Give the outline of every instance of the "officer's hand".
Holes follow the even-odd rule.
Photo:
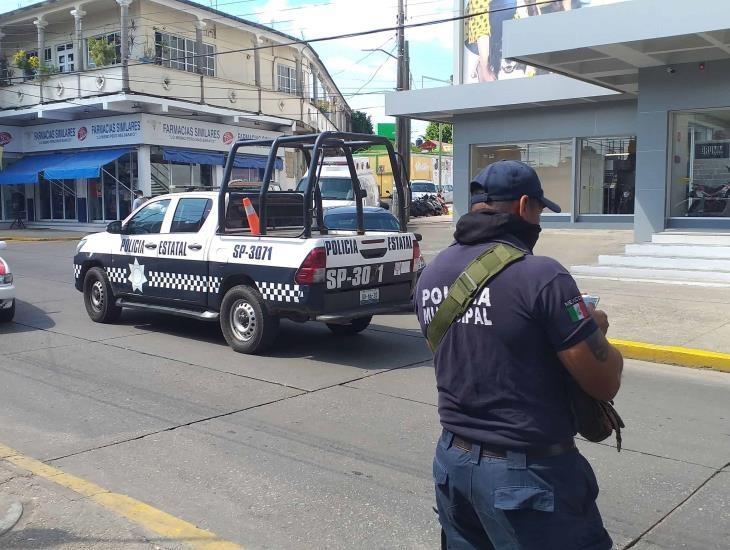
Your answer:
[[[591,309],[591,313],[594,320],[604,335],[606,335],[609,327],[608,317],[605,311],[597,309],[593,305],[589,305],[589,309]]]

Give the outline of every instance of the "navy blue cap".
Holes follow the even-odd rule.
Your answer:
[[[471,195],[471,204],[494,201],[504,201],[517,200],[524,196],[540,200],[544,206],[556,213],[561,212],[561,208],[557,204],[545,197],[539,177],[533,168],[522,162],[511,160],[502,160],[493,163],[479,172],[472,182],[470,186],[473,191],[481,187],[482,191]]]

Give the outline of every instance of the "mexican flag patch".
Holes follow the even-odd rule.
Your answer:
[[[589,317],[590,313],[582,297],[578,296],[565,304],[567,312],[572,322],[576,322],[580,321]]]

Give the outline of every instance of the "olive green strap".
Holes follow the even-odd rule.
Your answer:
[[[436,350],[442,339],[452,324],[465,313],[476,297],[477,293],[495,276],[510,264],[524,257],[525,253],[513,246],[500,243],[486,251],[473,260],[451,286],[448,291],[448,295],[443,300],[430,322],[427,329],[427,340],[432,351]]]

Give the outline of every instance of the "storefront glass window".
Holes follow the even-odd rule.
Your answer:
[[[131,211],[132,197],[132,191],[137,185],[137,155],[135,151],[120,157],[116,160],[102,167],[101,178],[87,179],[87,191],[88,219],[92,221],[111,221],[126,218]]]
[[[636,138],[624,137],[582,139],[580,143],[581,148],[579,186],[579,214],[634,214],[636,151]]]
[[[87,179],[87,193],[88,219],[91,221],[104,221],[103,197],[102,190],[102,182],[100,178]]]
[[[499,160],[516,160],[524,162],[533,167],[540,178],[546,196],[559,204],[564,212],[571,211],[573,148],[572,140],[510,144],[498,145],[471,145],[471,175],[472,179],[482,169]]]
[[[181,192],[191,189],[196,189],[214,186],[214,167],[206,164],[187,164],[171,162],[164,160],[162,149],[154,148],[151,155],[152,192],[153,196],[171,192]]]
[[[0,190],[2,193],[2,219],[14,221],[19,213],[25,212],[26,208],[25,193],[25,185],[1,185]],[[26,215],[22,215],[21,219],[25,219]]]
[[[730,109],[718,109],[675,113],[673,117],[671,176],[669,195],[669,217],[730,217]]]
[[[51,219],[51,184],[41,176],[39,176],[39,182],[37,186],[39,197],[39,219]]]

